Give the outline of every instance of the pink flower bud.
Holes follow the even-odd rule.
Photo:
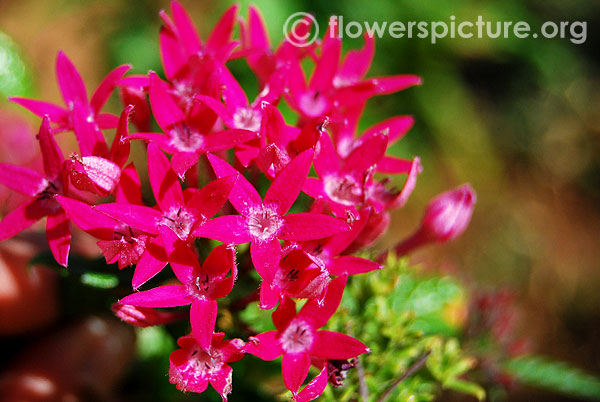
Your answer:
[[[426,209],[420,232],[431,241],[443,243],[454,239],[461,235],[466,229],[470,221],[476,200],[476,195],[470,184],[465,184],[458,188],[441,194],[434,198],[429,204]]]
[[[128,304],[114,303],[111,307],[116,316],[126,323],[143,328],[156,325],[161,325],[182,319],[187,318],[189,313],[187,311],[181,312],[165,312],[157,310],[153,308],[145,307],[138,307]]]
[[[470,221],[476,199],[476,195],[470,184],[465,184],[460,187],[443,193],[431,200],[426,209],[424,217],[420,227],[413,235],[401,242],[395,247],[395,251],[398,256],[404,255],[426,244],[435,242],[442,243],[455,239],[465,231]],[[383,259],[387,253],[383,253],[379,259]]]

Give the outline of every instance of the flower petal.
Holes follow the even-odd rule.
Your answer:
[[[73,64],[61,50],[58,54],[56,62],[56,73],[61,93],[68,107],[78,101],[88,105],[87,92],[83,81],[79,73]]]
[[[308,353],[284,353],[282,361],[282,374],[285,386],[294,393],[296,393],[306,378],[310,368],[310,357]]]
[[[274,330],[262,333],[255,336],[251,337],[245,348],[245,352],[256,356],[263,360],[268,361],[274,360],[283,354],[278,336],[279,336],[279,332]]]
[[[193,196],[186,202],[186,209],[199,218],[208,219],[215,215],[223,206],[227,200],[231,191],[237,181],[238,175],[220,178],[209,183],[201,189],[194,192]]]
[[[214,239],[225,243],[242,244],[252,241],[252,237],[247,230],[246,220],[243,216],[237,215],[227,215],[212,219],[201,225],[198,226],[194,229],[193,236]]]
[[[47,215],[47,211],[38,200],[32,199],[16,208],[5,216],[0,222],[0,241],[10,238],[14,236],[29,227],[42,218]]]
[[[210,346],[215,326],[217,315],[217,304],[216,300],[208,299],[197,299],[192,302],[190,313],[190,321],[193,335],[201,346],[206,349]]]
[[[115,194],[116,202],[120,203],[142,205],[141,182],[138,174],[133,162],[123,168],[121,172],[121,177]]]
[[[374,132],[379,132],[387,130],[389,138],[389,144],[392,144],[402,138],[410,129],[414,123],[414,118],[411,116],[405,115],[407,116],[394,116],[368,128],[363,135],[367,135]]]
[[[175,174],[171,168],[169,161],[166,156],[155,143],[148,144],[148,173],[151,186],[156,200],[162,211],[166,213],[173,207],[178,208],[184,205],[183,199],[183,195],[180,184]]]
[[[284,240],[303,241],[328,237],[348,230],[349,226],[342,220],[327,215],[311,213],[296,213],[283,216],[284,224],[279,237]]]
[[[52,180],[56,178],[60,175],[62,166],[64,159],[63,155],[50,129],[50,122],[48,116],[44,116],[37,136],[42,155],[45,173],[47,179]]]
[[[273,323],[277,329],[282,330],[286,328],[289,323],[296,315],[296,304],[292,299],[288,297],[284,297],[278,307],[272,315],[272,319]]]
[[[142,285],[161,271],[167,264],[168,259],[165,251],[162,245],[161,237],[155,237],[147,247],[145,251],[136,265],[134,274],[132,280],[132,286],[135,291]]]
[[[361,137],[359,141],[359,145],[355,148],[353,150],[344,161],[344,165],[343,169],[348,172],[365,172],[379,161],[385,154],[388,142],[388,136],[386,132],[374,132],[366,136]]]
[[[329,319],[335,312],[340,304],[347,279],[347,275],[341,275],[331,281],[327,289],[327,293],[322,301],[311,299],[303,306],[298,315],[303,317],[309,321],[312,322],[315,328],[319,328],[326,324]]]
[[[316,338],[311,348],[311,355],[322,357],[333,360],[342,360],[349,359],[371,351],[361,342],[354,338],[344,334],[331,331],[322,330],[316,332]]]
[[[99,113],[118,84],[124,74],[131,69],[131,65],[121,65],[112,70],[102,81],[91,98],[90,105],[95,115]]]
[[[339,256],[341,257],[334,258],[331,263],[327,266],[328,271],[333,275],[340,275],[345,273],[349,275],[352,275],[364,273],[383,268],[383,266],[373,261],[363,258],[352,256]]]
[[[294,401],[299,402],[307,402],[313,400],[317,398],[323,393],[328,382],[328,375],[327,366],[325,366],[317,376],[307,384],[305,388],[293,397]]]
[[[128,138],[129,133],[128,126],[130,117],[133,111],[133,105],[129,105],[124,109],[119,118],[115,137],[112,144],[110,152],[110,159],[119,166],[122,167],[126,162],[129,157],[130,151],[130,142]]]
[[[62,266],[66,267],[68,263],[68,258],[70,247],[71,235],[69,225],[69,220],[64,210],[62,208],[53,214],[48,215],[46,225],[46,235],[50,249],[56,260]]]
[[[162,214],[158,211],[152,208],[138,205],[118,203],[109,203],[93,206],[94,209],[128,225],[135,228],[151,234],[159,234],[157,224],[162,218]]]
[[[4,163],[0,163],[0,183],[13,190],[25,195],[33,197],[44,190],[48,184],[48,181],[39,173],[24,167]]]
[[[230,271],[237,271],[235,265],[235,247],[228,245],[219,245],[212,250],[206,258],[202,266],[202,272],[212,277],[223,277]]]
[[[170,127],[177,123],[184,121],[185,116],[181,110],[177,105],[166,88],[166,84],[162,82],[155,72],[150,72],[149,98],[153,114],[158,124],[164,132],[168,132]]]
[[[290,208],[297,198],[308,175],[312,161],[313,155],[313,149],[308,149],[300,154],[290,161],[288,165],[283,169],[272,183],[267,192],[264,201],[265,205],[275,205],[277,208],[277,212],[281,215],[285,214]]]
[[[277,239],[273,239],[269,241],[259,242],[256,241],[252,242],[250,249],[251,258],[255,268],[260,276],[269,283],[271,283],[278,268],[281,255],[281,245]]]
[[[221,396],[223,401],[227,402],[227,395],[232,392],[232,375],[233,369],[228,365],[223,365],[221,369],[217,372],[212,375],[210,379],[210,383],[213,387]]]
[[[65,211],[70,220],[74,223],[81,229],[95,237],[106,240],[112,240],[114,232],[118,222],[112,218],[96,210],[89,205],[83,202],[69,198],[57,195],[56,199]]]
[[[215,173],[219,178],[228,176],[239,175],[235,186],[232,190],[229,196],[229,199],[232,204],[241,214],[246,215],[249,213],[251,208],[258,206],[262,206],[262,200],[255,188],[235,169],[221,159],[211,154],[207,154],[207,157]]]
[[[20,105],[36,115],[40,117],[49,116],[51,121],[55,123],[67,124],[68,118],[68,110],[51,103],[32,99],[16,97],[10,97],[9,100]]]
[[[123,298],[118,302],[121,304],[131,305],[139,307],[173,307],[186,305],[190,304],[192,299],[189,297],[188,293],[183,285],[164,285],[144,291],[133,293]]]

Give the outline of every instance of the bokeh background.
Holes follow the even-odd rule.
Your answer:
[[[393,215],[393,226],[381,246],[393,244],[418,226],[423,207],[435,194],[469,181],[477,191],[478,201],[471,226],[460,239],[450,244],[422,249],[412,260],[432,269],[444,269],[461,277],[475,288],[508,288],[517,298],[521,314],[521,330],[532,342],[533,351],[573,363],[600,374],[600,158],[600,34],[600,3],[595,1],[526,0],[384,1],[253,0],[265,16],[274,44],[282,38],[282,27],[287,16],[297,11],[312,11],[323,28],[330,14],[343,15],[346,21],[448,21],[452,14],[459,20],[475,21],[478,15],[492,21],[526,21],[537,28],[545,21],[587,21],[587,41],[579,46],[566,39],[441,39],[435,46],[427,39],[379,39],[371,75],[410,73],[423,77],[423,86],[369,101],[361,127],[397,114],[414,114],[417,124],[393,149],[400,156],[420,155],[425,169],[407,206]],[[157,40],[160,23],[157,11],[168,6],[167,1],[151,0],[128,1],[104,0],[0,1],[0,134],[17,124],[31,124],[32,134],[37,120],[7,102],[7,95],[23,95],[61,103],[54,75],[55,53],[64,50],[81,72],[89,89],[94,88],[111,68],[121,63],[133,63],[135,73],[161,70]],[[232,1],[183,0],[203,38]],[[12,162],[16,157],[30,158],[31,144],[20,143],[10,147],[2,145],[2,161]],[[256,84],[242,62],[230,65],[250,91],[256,90]],[[362,40],[346,40],[348,48],[360,46]],[[115,98],[110,106],[117,112],[120,105]],[[3,199],[4,212],[11,200]],[[240,1],[243,12],[249,1]]]

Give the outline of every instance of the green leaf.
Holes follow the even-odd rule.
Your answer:
[[[6,34],[0,32],[0,93],[3,97],[14,96],[23,96],[28,97],[32,95],[31,90],[31,86],[32,80],[30,71],[20,54],[20,50],[17,44]]]
[[[565,363],[553,361],[542,357],[532,356],[526,356],[509,361],[505,366],[508,372],[515,376],[521,382],[530,385],[561,393],[572,396],[595,400],[600,400],[600,379],[597,378]]]
[[[92,272],[87,272],[81,275],[81,282],[86,285],[91,286],[96,288],[109,289],[117,287],[119,283],[119,279],[115,275],[106,273]]]
[[[173,339],[165,329],[165,328],[158,326],[151,326],[153,327],[141,328],[136,328],[137,341],[136,343],[138,356],[144,360],[164,357],[168,355],[175,349],[175,345]]]

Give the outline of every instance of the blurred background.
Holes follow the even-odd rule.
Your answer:
[[[472,223],[464,236],[449,245],[428,247],[415,254],[412,260],[426,267],[451,271],[476,289],[508,288],[518,301],[522,325],[519,330],[531,341],[533,351],[571,362],[596,374],[600,373],[600,151],[600,34],[600,2],[547,0],[456,0],[452,2],[399,0],[383,2],[290,0],[286,1],[253,0],[265,16],[273,44],[281,41],[284,20],[295,11],[312,11],[323,28],[331,14],[342,15],[346,21],[449,21],[451,14],[458,20],[475,21],[479,15],[490,21],[526,21],[535,29],[545,21],[587,21],[587,42],[576,46],[567,39],[441,39],[435,46],[427,39],[395,39],[387,36],[376,41],[376,56],[369,75],[418,74],[423,78],[423,85],[392,95],[373,98],[367,106],[361,128],[397,114],[413,114],[417,124],[394,148],[395,154],[406,157],[420,155],[425,169],[407,206],[393,215],[392,228],[380,246],[393,244],[417,228],[424,207],[434,195],[468,181],[477,191],[478,201]],[[0,1],[0,137],[9,138],[8,130],[28,130],[33,134],[39,121],[6,101],[8,95],[29,96],[61,104],[53,69],[57,52],[63,49],[80,71],[89,90],[96,87],[105,74],[118,64],[132,63],[136,74],[161,69],[158,50],[159,10],[168,7],[168,1],[146,0],[127,2],[111,0]],[[182,0],[204,39],[230,1]],[[2,162],[35,164],[32,138],[0,149]],[[250,91],[257,89],[244,62],[232,62],[231,67]],[[11,199],[0,193],[2,212],[10,211]],[[347,48],[362,46],[362,40],[345,40]],[[117,98],[108,107],[120,111]],[[244,15],[248,1],[240,1]],[[528,390],[522,390],[522,398],[528,398]]]

